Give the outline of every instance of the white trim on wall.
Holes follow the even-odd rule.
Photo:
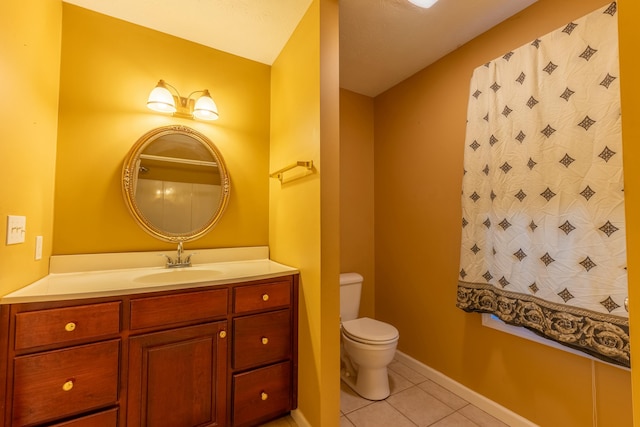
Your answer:
[[[529,330],[524,327],[520,327],[507,324],[494,315],[486,313],[482,313],[482,325],[532,341],[560,350],[568,352],[601,363],[625,370],[630,371],[629,368],[619,365],[610,363],[594,357],[588,354],[543,337]]]
[[[298,409],[293,409],[290,414],[293,419],[299,427],[312,427],[310,423],[307,421],[302,412]]]
[[[537,427],[537,425],[523,417],[455,381],[438,371],[399,351],[396,351],[396,358],[430,380],[461,397],[468,402],[503,422],[512,427]]]

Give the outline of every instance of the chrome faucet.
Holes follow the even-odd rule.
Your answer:
[[[178,244],[177,253],[177,261],[180,262],[183,251],[183,243],[181,240]]]
[[[187,255],[184,259],[182,258],[183,252],[183,243],[181,240],[178,244],[176,259],[172,259],[169,255],[164,255],[167,259],[166,268],[170,268],[191,267],[191,258],[193,253]]]

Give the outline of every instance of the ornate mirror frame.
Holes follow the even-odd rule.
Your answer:
[[[122,190],[126,206],[138,225],[149,234],[161,240],[169,242],[184,242],[194,240],[203,236],[211,230],[221,218],[228,204],[230,192],[230,178],[222,156],[217,148],[208,138],[198,131],[182,125],[172,125],[153,129],[140,137],[127,154],[122,168]],[[216,163],[220,176],[220,199],[210,217],[204,224],[192,230],[183,233],[164,230],[157,224],[155,224],[144,215],[136,199],[138,179],[141,168],[141,155],[151,145],[160,138],[175,135],[181,138],[188,138],[198,143],[210,153]]]

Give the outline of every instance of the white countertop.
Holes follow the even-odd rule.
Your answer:
[[[55,273],[52,261],[52,273],[45,277],[23,288],[6,295],[0,299],[0,304],[6,304],[63,300],[123,295],[215,285],[285,276],[297,273],[297,269],[272,261],[267,258],[249,259],[237,259],[225,256],[223,261],[195,264],[191,267],[169,269],[163,266],[149,266],[133,268],[114,268],[99,270]],[[92,254],[93,258],[100,256]],[[118,263],[111,263],[111,267]],[[204,258],[213,259],[209,256]]]

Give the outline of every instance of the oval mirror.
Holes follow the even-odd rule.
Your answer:
[[[151,130],[138,139],[127,155],[122,169],[122,187],[125,203],[133,217],[142,228],[155,237],[165,241],[174,242],[195,240],[209,232],[220,219],[228,203],[230,188],[229,176],[221,154],[212,142],[201,133],[185,126],[166,126]]]

